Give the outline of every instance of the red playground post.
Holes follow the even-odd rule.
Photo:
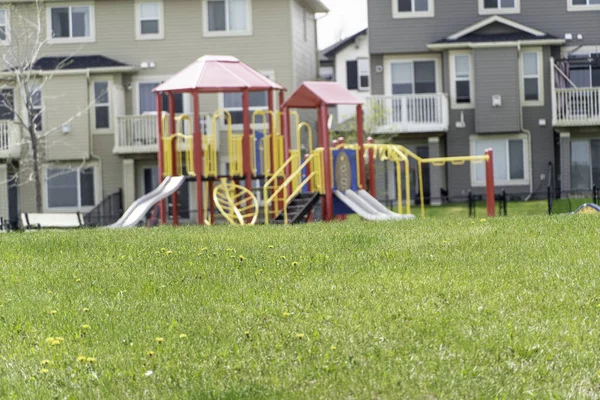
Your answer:
[[[485,150],[485,155],[488,156],[488,160],[486,162],[486,194],[487,216],[490,217],[495,217],[495,201],[494,180],[493,157],[493,150],[490,148]]]

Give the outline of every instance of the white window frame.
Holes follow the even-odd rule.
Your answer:
[[[46,5],[46,15],[47,35],[49,43],[91,43],[95,42],[96,38],[95,13],[95,8],[94,3],[87,2],[83,3],[65,3],[64,5],[61,3],[54,3]],[[52,14],[51,12],[53,8],[69,8],[69,12],[70,18],[69,17],[70,31],[72,36],[72,18],[71,9],[74,7],[89,7],[90,13],[90,37],[78,37],[58,38],[53,36],[52,25]]]
[[[365,57],[359,58],[361,57],[357,58],[357,80],[358,91],[369,91],[370,89],[371,80],[370,73],[370,59]],[[361,81],[361,77],[366,75],[360,73],[362,72],[361,71],[360,66],[361,60],[366,61],[367,65],[367,72],[366,76],[368,77],[369,86],[362,86]]]
[[[452,109],[470,109],[475,107],[475,95],[474,64],[472,51],[449,51],[450,65],[450,77],[451,85],[450,89],[451,105]],[[469,56],[469,64],[470,74],[469,78],[470,88],[470,103],[457,103],[456,82],[459,81],[466,81],[462,77],[460,80],[456,78],[456,70],[455,57],[458,56]]]
[[[479,8],[479,15],[483,15],[512,14],[520,14],[521,11],[520,0],[514,0],[515,2],[514,7],[504,8],[500,5],[502,0],[498,0],[498,7],[493,9],[489,9],[485,8],[485,0],[478,0]]]
[[[6,39],[4,40],[0,40],[0,46],[8,46],[10,43],[11,32],[10,25],[10,11],[9,7],[1,7],[0,10],[5,12],[5,31]]]
[[[162,0],[136,0],[135,5],[136,34],[136,40],[161,40],[165,38],[164,17],[164,4]],[[154,3],[158,4],[159,8],[158,22],[159,32],[156,34],[142,34],[142,27],[141,8],[143,3]]]
[[[44,110],[45,108],[43,84],[41,83],[34,83],[29,86],[30,92],[29,96],[33,99],[32,93],[37,91],[41,91],[40,99],[41,97],[41,106],[36,106],[32,104],[32,108],[35,110],[41,110],[41,117],[42,129],[35,129],[36,132],[43,132],[45,125],[46,127],[45,114]]]
[[[101,202],[102,198],[102,186],[100,165],[97,163],[90,163],[82,166],[81,163],[70,164],[64,163],[58,163],[53,165],[43,166],[43,173],[44,178],[43,193],[44,199],[43,203],[45,212],[89,212]],[[80,170],[91,168],[93,169],[94,185],[94,201],[95,205],[91,206],[61,207],[49,207],[48,184],[48,169],[70,169],[78,171],[77,175],[78,189],[77,193],[79,206],[81,203],[81,193]]]
[[[165,81],[172,76],[156,75],[158,76],[146,76],[134,78],[132,81],[133,91],[134,91],[133,96],[135,103],[135,115],[142,115],[140,112],[140,92],[139,88],[140,84],[151,83],[155,83],[159,84]],[[185,93],[183,95],[183,112],[188,114],[192,112],[192,103],[191,105],[192,98],[189,94]],[[170,110],[163,110],[163,112],[167,112]]]
[[[252,21],[253,23],[252,6],[252,0],[247,0],[247,14],[246,12],[247,19],[246,30],[242,30],[234,31],[227,29],[223,31],[209,31],[208,16],[208,0],[202,0],[203,12],[203,31],[204,37],[224,37],[247,36],[251,36],[253,33],[253,28]],[[228,19],[226,14],[226,24]]]
[[[111,78],[106,77],[95,77],[91,82],[91,91],[90,89],[91,97],[90,101],[93,105],[93,109],[91,121],[92,123],[92,133],[109,133],[113,131],[114,123],[115,119],[113,101],[113,82]],[[96,128],[96,107],[99,106],[105,107],[107,106],[109,110],[109,126],[106,128]],[[100,103],[96,103],[95,83],[108,83],[108,104]]]
[[[398,0],[391,0],[392,8],[392,15],[394,19],[400,19],[423,18],[430,18],[435,16],[435,0],[428,0],[428,11],[403,11],[403,12],[398,11]],[[412,0],[412,5],[414,10],[414,0]]]
[[[526,107],[530,107],[535,106],[535,107],[544,106],[545,102],[544,99],[545,95],[544,90],[544,66],[543,49],[539,46],[534,48],[522,48],[519,55],[519,73],[521,100],[521,104]],[[524,60],[523,53],[537,53],[538,69],[537,73],[538,83],[538,90],[539,96],[538,100],[525,100],[525,87],[524,80],[528,77],[532,78],[533,76],[525,76],[524,71]]]
[[[573,0],[567,0],[567,11],[571,12],[586,11],[595,11],[600,10],[600,4],[590,4],[590,0],[587,0],[587,4],[585,5],[575,5],[573,4]]]
[[[475,154],[475,144],[477,141],[494,140],[506,140],[507,151],[506,153],[509,157],[509,152],[508,148],[510,140],[523,140],[523,157],[524,179],[504,180],[495,179],[493,183],[497,186],[524,186],[529,185],[530,179],[530,145],[527,134],[509,134],[505,135],[471,135],[469,140],[470,142],[470,155],[483,155],[481,154]],[[476,169],[478,164],[470,163],[471,183],[472,187],[486,187],[486,181],[476,181]],[[507,161],[507,176],[510,176],[510,166]]]
[[[435,67],[436,85],[436,89],[435,93],[440,93],[442,85],[442,73],[441,68],[442,62],[440,54],[426,54],[418,55],[396,55],[384,56],[384,83],[385,95],[392,96],[392,64],[397,63],[405,63],[410,62],[412,63],[422,61],[434,61]],[[413,77],[413,86],[414,84],[414,75]]]
[[[249,107],[250,115],[250,121],[251,129],[262,129],[263,123],[252,124],[252,115],[254,111],[261,110],[268,110],[268,98],[267,101],[267,105],[263,107]],[[224,104],[224,93],[219,93],[219,108],[229,111],[243,111],[243,107],[239,108],[226,108]],[[262,70],[258,72],[275,81],[275,70]],[[232,124],[232,130],[237,131],[243,130],[243,124]],[[223,118],[221,118],[221,128],[224,129],[227,127],[225,122]]]

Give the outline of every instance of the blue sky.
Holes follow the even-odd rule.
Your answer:
[[[321,0],[330,9],[330,13],[323,17],[321,16],[318,22],[319,44],[320,49],[324,48],[336,42],[337,40],[348,36],[367,27],[367,0]]]

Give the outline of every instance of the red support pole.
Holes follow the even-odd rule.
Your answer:
[[[370,194],[374,197],[376,197],[376,189],[375,174],[374,151],[371,147],[368,151],[368,155],[369,177],[369,188]],[[373,144],[373,139],[374,138],[370,137],[366,140],[369,144]]]
[[[169,115],[169,121],[170,133],[171,135],[176,133],[175,115],[175,104],[174,97],[173,93],[168,93]],[[173,225],[177,226],[179,222],[178,194],[177,191],[172,194],[172,213]],[[174,175],[177,171],[177,164],[178,160],[177,153],[177,139],[173,139],[171,142],[172,162],[172,169]]]
[[[250,136],[251,136],[250,118],[249,101],[249,92],[247,89],[243,91],[243,137],[242,142],[243,164],[243,168],[245,179],[245,185],[248,190],[252,191],[252,175],[251,152]]]
[[[364,136],[363,107],[359,104],[357,107],[357,113],[356,117],[357,121],[357,137],[359,148],[358,158],[357,162],[359,162],[361,167],[360,170],[360,177],[358,177],[360,185],[362,189],[366,189],[366,176],[364,168]]]
[[[163,110],[162,99],[162,93],[156,93],[157,109],[158,142],[158,178],[159,184],[163,181],[164,177],[164,154],[163,131],[163,127],[162,114]],[[166,200],[160,200],[160,216],[159,214],[161,224],[166,224],[167,218],[166,204]]]
[[[488,157],[488,160],[486,162],[486,194],[487,216],[490,217],[495,217],[495,201],[494,178],[493,155],[493,150],[490,148],[485,151],[485,153]]]
[[[202,134],[200,124],[200,106],[198,93],[192,93],[193,99],[193,106],[194,110],[193,121],[194,126],[193,131],[193,137],[194,155],[193,160],[194,166],[194,170],[196,174],[197,198],[197,219],[199,225],[204,225],[203,182],[202,180],[203,176],[203,157]]]
[[[331,221],[333,218],[333,198],[332,187],[331,154],[329,131],[327,126],[328,112],[327,104],[322,103],[320,107],[318,122],[319,122],[319,134],[321,137],[322,144],[324,148],[324,170],[325,178],[324,176],[325,192],[324,212],[323,219],[325,221]]]

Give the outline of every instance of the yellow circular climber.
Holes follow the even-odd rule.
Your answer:
[[[240,185],[230,182],[223,178],[220,184],[214,188],[213,195],[214,202],[217,208],[230,224],[235,225],[254,225],[257,220],[259,212],[259,204],[255,195],[248,189]]]

